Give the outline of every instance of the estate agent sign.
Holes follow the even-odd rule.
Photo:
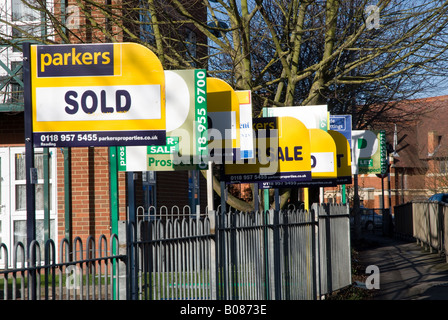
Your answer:
[[[255,148],[255,155],[254,159],[236,161],[235,163],[226,163],[224,177],[227,183],[248,183],[255,182],[262,183],[264,187],[274,186],[278,183],[281,184],[298,182],[311,181],[311,170],[310,137],[309,132],[302,122],[292,117],[263,117],[263,118],[253,118],[253,127],[256,135],[254,144]]]
[[[207,169],[208,150],[207,92],[206,69],[193,69],[191,70],[175,70],[165,71],[166,97],[166,142],[162,145],[136,146],[119,146],[119,171],[169,171],[203,169]]]
[[[61,147],[140,145],[156,145],[165,144],[166,140],[165,131],[166,127],[165,110],[165,80],[164,71],[160,62],[153,52],[143,46],[132,43],[101,44],[31,45],[30,54],[33,140],[35,147]]]

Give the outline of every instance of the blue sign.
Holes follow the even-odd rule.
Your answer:
[[[352,116],[350,115],[330,115],[330,130],[338,131],[339,132],[345,136],[349,143],[350,147],[352,147]]]

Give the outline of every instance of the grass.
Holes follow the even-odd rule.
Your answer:
[[[68,280],[71,281],[69,277],[74,277],[70,274],[63,273],[61,277],[56,271],[53,284],[53,278],[52,274],[48,274],[47,284],[45,278],[45,274],[40,274],[40,287],[41,297],[44,298],[45,290],[47,286],[50,296],[53,291],[52,287],[54,287],[55,294],[59,295],[59,285],[62,284],[62,293],[65,297],[67,288],[66,284]],[[9,274],[7,279],[8,295],[8,299],[12,299],[13,285],[15,283],[17,299],[20,299],[20,291],[23,283],[25,294],[27,294],[28,282],[28,277],[19,275],[17,275],[15,279],[12,274]],[[87,284],[87,275],[83,274],[82,279],[83,293],[85,296],[87,285],[92,292],[94,283],[96,292],[101,285],[103,287],[102,291],[105,291],[104,287],[111,284],[112,281],[109,274],[106,280],[104,273],[99,282],[97,275],[89,274],[89,280]],[[5,277],[0,277],[0,300],[4,299]],[[79,290],[69,289],[69,294],[80,294]]]
[[[141,283],[144,289],[142,293],[144,299],[176,299],[187,296],[196,299],[204,299],[208,297],[202,297],[209,288],[209,276],[207,271],[203,270],[199,272],[195,271],[187,272],[168,272],[152,273],[152,282],[149,273],[141,277]],[[195,297],[195,294],[199,294],[199,297]]]

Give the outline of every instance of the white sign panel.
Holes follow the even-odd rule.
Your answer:
[[[240,159],[252,159],[254,156],[254,145],[253,141],[254,139],[253,135],[252,120],[252,104],[251,93],[250,89],[245,91],[236,91],[239,101],[240,105]]]
[[[161,115],[161,98],[159,85],[127,85],[122,86],[71,87],[48,87],[36,88],[36,118],[38,122],[53,121],[88,121],[111,120],[127,120],[160,119]]]
[[[332,152],[313,152],[311,155],[311,171],[314,173],[335,172],[334,153]]]
[[[309,129],[321,129],[327,132],[327,122],[328,116],[327,105],[314,105],[310,106],[295,106],[279,107],[263,108],[263,117],[277,117],[288,116],[293,117],[299,120]]]

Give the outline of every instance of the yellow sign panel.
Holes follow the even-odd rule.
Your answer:
[[[251,92],[249,90],[246,90],[242,91],[236,91],[237,96],[240,104],[247,104],[251,103]]]
[[[310,134],[311,146],[311,170],[313,179],[333,179],[337,178],[336,159],[336,145],[331,135],[324,131],[320,129],[309,129]]]
[[[209,138],[214,141],[213,145],[216,148],[231,148],[236,149],[240,148],[240,104],[236,93],[229,84],[222,80],[217,78],[207,77],[207,111],[209,122],[210,133]]]
[[[337,160],[337,176],[338,184],[349,184],[352,182],[351,175],[351,150],[349,142],[343,134],[337,131],[332,130],[328,130],[328,132],[331,136],[335,142],[336,146]]]
[[[256,135],[254,142],[256,153],[254,159],[246,160],[242,163],[225,164],[225,180],[230,183],[246,182],[281,183],[299,181],[307,181],[311,180],[311,168],[310,137],[308,129],[304,126],[302,122],[292,117],[283,117],[277,118],[269,117],[253,119],[253,125]]]
[[[35,146],[83,146],[116,145],[143,145],[164,144],[166,124],[165,113],[165,78],[164,71],[160,62],[153,52],[141,45],[133,43],[111,43],[109,44],[31,45],[31,87],[33,129]]]

